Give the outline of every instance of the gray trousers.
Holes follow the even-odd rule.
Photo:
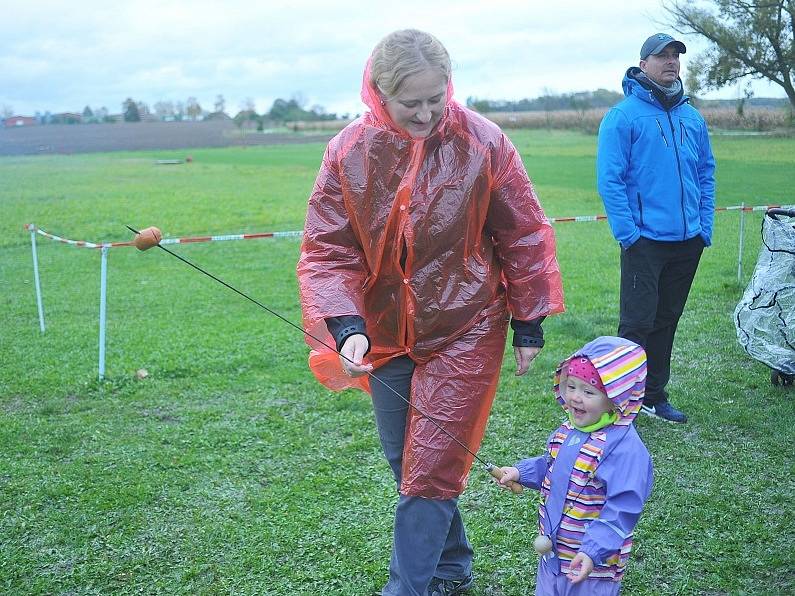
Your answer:
[[[401,495],[396,506],[389,580],[381,592],[385,596],[425,596],[432,577],[458,580],[471,574],[473,551],[467,539],[456,499],[441,500]],[[376,380],[371,380],[372,399],[377,427],[384,454],[392,470],[399,490],[400,484],[405,430],[409,405]],[[415,366],[411,359],[405,356],[394,359],[373,373],[407,399],[410,399],[411,380]]]

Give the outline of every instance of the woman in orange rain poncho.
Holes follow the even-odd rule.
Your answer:
[[[310,367],[321,382],[334,390],[355,386],[371,392],[382,446],[399,486],[390,576],[382,594],[418,595],[460,593],[472,586],[471,554],[456,500],[464,488],[473,458],[433,424],[377,382],[370,384],[365,373],[371,371],[474,451],[479,447],[497,386],[509,316],[513,317],[517,374],[523,374],[543,344],[542,318],[564,309],[553,231],[539,204],[517,151],[496,125],[453,101],[449,55],[440,42],[427,33],[406,29],[389,34],[375,47],[365,70],[361,98],[371,110],[345,128],[329,143],[309,203],[298,273],[305,329],[335,344],[350,363],[311,339]]]

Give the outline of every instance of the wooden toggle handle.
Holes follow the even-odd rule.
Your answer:
[[[501,480],[504,474],[500,468],[495,466],[491,464],[487,464],[487,469],[492,476],[497,480]],[[523,492],[524,487],[520,484],[514,481],[509,481],[506,486],[515,494],[519,494]]]
[[[143,251],[158,245],[162,238],[161,232],[158,228],[153,226],[144,229],[137,233],[134,239],[134,244],[138,250]]]

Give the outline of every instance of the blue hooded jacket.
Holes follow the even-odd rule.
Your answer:
[[[684,241],[699,235],[708,247],[711,243],[714,212],[715,166],[705,121],[695,108],[689,105],[687,96],[683,96],[667,111],[654,93],[634,77],[641,70],[633,66],[627,71],[622,84],[626,98],[607,112],[600,126],[597,159],[597,187],[604,204],[613,235],[624,249],[629,248],[641,236],[658,241]]]

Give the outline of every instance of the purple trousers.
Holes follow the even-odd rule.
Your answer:
[[[572,584],[569,580],[567,575],[563,573],[556,575],[550,570],[543,560],[539,560],[535,596],[615,596],[620,593],[621,583],[602,579],[587,579],[577,584]]]

